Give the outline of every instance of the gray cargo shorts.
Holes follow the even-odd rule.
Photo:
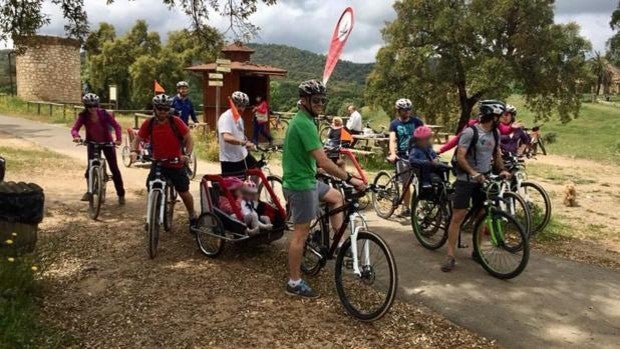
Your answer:
[[[302,224],[311,222],[318,215],[320,202],[331,188],[330,186],[321,181],[317,181],[315,188],[307,190],[298,191],[283,189],[284,194],[291,211],[291,219],[294,224]]]

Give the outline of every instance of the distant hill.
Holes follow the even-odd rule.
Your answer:
[[[326,56],[297,48],[284,45],[270,44],[249,44],[248,46],[256,51],[252,56],[252,61],[262,64],[268,64],[289,70],[287,79],[297,81],[314,78],[321,78],[325,64]],[[330,81],[347,82],[364,85],[366,78],[373,68],[374,63],[361,64],[348,61],[340,61],[336,67]]]

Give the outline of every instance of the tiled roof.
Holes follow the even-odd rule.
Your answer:
[[[286,70],[266,65],[262,65],[256,64],[249,62],[236,62],[232,61],[231,64],[231,70],[234,70],[250,72],[261,73],[271,75],[283,76],[287,74]],[[187,70],[199,72],[202,71],[215,71],[216,67],[216,63],[211,63],[207,64],[203,64],[190,67],[185,69]]]

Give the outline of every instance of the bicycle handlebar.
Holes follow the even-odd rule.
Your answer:
[[[117,145],[113,142],[99,142],[87,141],[80,139],[76,142],[76,146],[80,146],[80,145],[84,146],[91,145],[101,146],[108,147],[116,147]]]

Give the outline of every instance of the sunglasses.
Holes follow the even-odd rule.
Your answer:
[[[171,109],[168,107],[157,107],[156,110],[159,111],[168,111]]]
[[[311,103],[314,104],[318,104],[325,105],[327,102],[327,98],[325,97],[311,97]]]
[[[408,111],[406,112],[413,110],[410,108],[401,108],[397,110],[400,111]]]

